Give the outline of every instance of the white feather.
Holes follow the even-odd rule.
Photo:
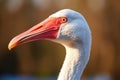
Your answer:
[[[59,75],[58,80],[80,80],[80,78],[85,67],[88,62],[90,54],[91,42],[91,32],[87,23],[85,19],[82,15],[82,14],[79,13],[75,11],[68,9],[65,9],[61,10],[55,13],[48,17],[59,17],[64,16],[68,18],[68,22],[61,25],[56,41],[55,39],[54,41],[59,43],[63,45],[66,49],[66,55],[65,60]]]

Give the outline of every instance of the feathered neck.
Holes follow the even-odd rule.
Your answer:
[[[87,47],[82,45],[82,47],[80,46],[75,47],[65,46],[66,50],[66,55],[65,60],[59,75],[58,80],[80,80],[80,78],[86,65],[87,64],[89,59],[90,51],[87,51],[91,49],[88,49],[84,48]]]

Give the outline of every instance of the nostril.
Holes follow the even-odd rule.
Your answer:
[[[38,30],[42,27],[44,26],[42,25],[38,27],[37,25],[33,30],[29,31],[32,32]]]
[[[27,35],[29,36],[26,36],[20,39],[19,42],[21,42],[31,37],[31,35]]]

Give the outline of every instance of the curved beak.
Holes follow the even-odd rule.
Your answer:
[[[13,38],[10,42],[8,46],[9,51],[10,50],[15,47],[24,43],[25,43],[37,40],[46,39],[55,39],[57,36],[60,25],[61,24],[56,22],[57,20],[57,18],[47,18],[47,19],[40,23],[34,26],[28,30],[24,32]]]

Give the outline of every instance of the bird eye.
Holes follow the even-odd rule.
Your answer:
[[[61,23],[63,23],[67,22],[67,18],[66,17],[62,17],[61,19]]]

